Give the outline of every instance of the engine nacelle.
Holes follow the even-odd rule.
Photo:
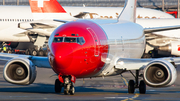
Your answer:
[[[172,42],[171,43],[171,47],[172,49],[171,54],[173,55],[180,56],[180,41],[174,41]]]
[[[165,46],[161,46],[158,48],[160,52],[158,53],[164,55],[169,55],[169,54],[173,55],[180,56],[180,41],[172,41],[171,43]]]
[[[177,77],[177,73],[176,69],[171,63],[166,60],[160,59],[156,59],[158,60],[155,60],[151,62],[145,67],[144,72],[144,80],[147,85],[151,87],[164,87],[172,85],[175,81]]]
[[[28,85],[34,82],[34,81],[36,77],[36,69],[35,65],[28,59],[26,58],[22,58],[16,57],[18,58],[14,58],[8,61],[4,67],[3,73],[4,79],[8,82],[15,84],[22,85]]]

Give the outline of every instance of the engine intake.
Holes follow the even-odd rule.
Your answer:
[[[34,81],[36,77],[36,69],[33,63],[28,59],[24,58],[21,58],[17,57],[19,58],[14,58],[8,61],[4,67],[3,75],[5,80],[8,82],[15,84],[24,85],[28,85],[34,82]]]
[[[169,62],[165,60],[161,59],[156,59],[158,60],[155,60],[149,63],[144,70],[144,80],[146,84],[152,87],[164,87],[172,85],[175,81],[177,77],[177,72],[174,66]]]

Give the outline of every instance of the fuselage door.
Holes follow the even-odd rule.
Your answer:
[[[98,38],[96,34],[91,28],[87,28],[87,29],[90,33],[93,39],[94,43],[94,53],[95,57],[98,57],[99,55],[99,48],[98,44],[99,46],[98,39]]]

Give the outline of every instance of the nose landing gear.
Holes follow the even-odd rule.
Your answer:
[[[57,93],[61,93],[61,90],[63,86],[64,88],[64,95],[69,95],[67,94],[74,95],[75,91],[74,85],[75,81],[76,80],[71,79],[76,77],[68,76],[59,76],[59,79],[56,79],[55,84],[55,92]]]

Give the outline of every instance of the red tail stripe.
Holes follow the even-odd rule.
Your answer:
[[[38,2],[39,4],[38,0],[29,0],[29,1],[31,8],[32,13],[66,13],[66,12],[62,6],[56,1],[58,0],[48,0],[50,1],[46,0],[41,0],[41,2],[43,6],[44,7],[38,7]]]

